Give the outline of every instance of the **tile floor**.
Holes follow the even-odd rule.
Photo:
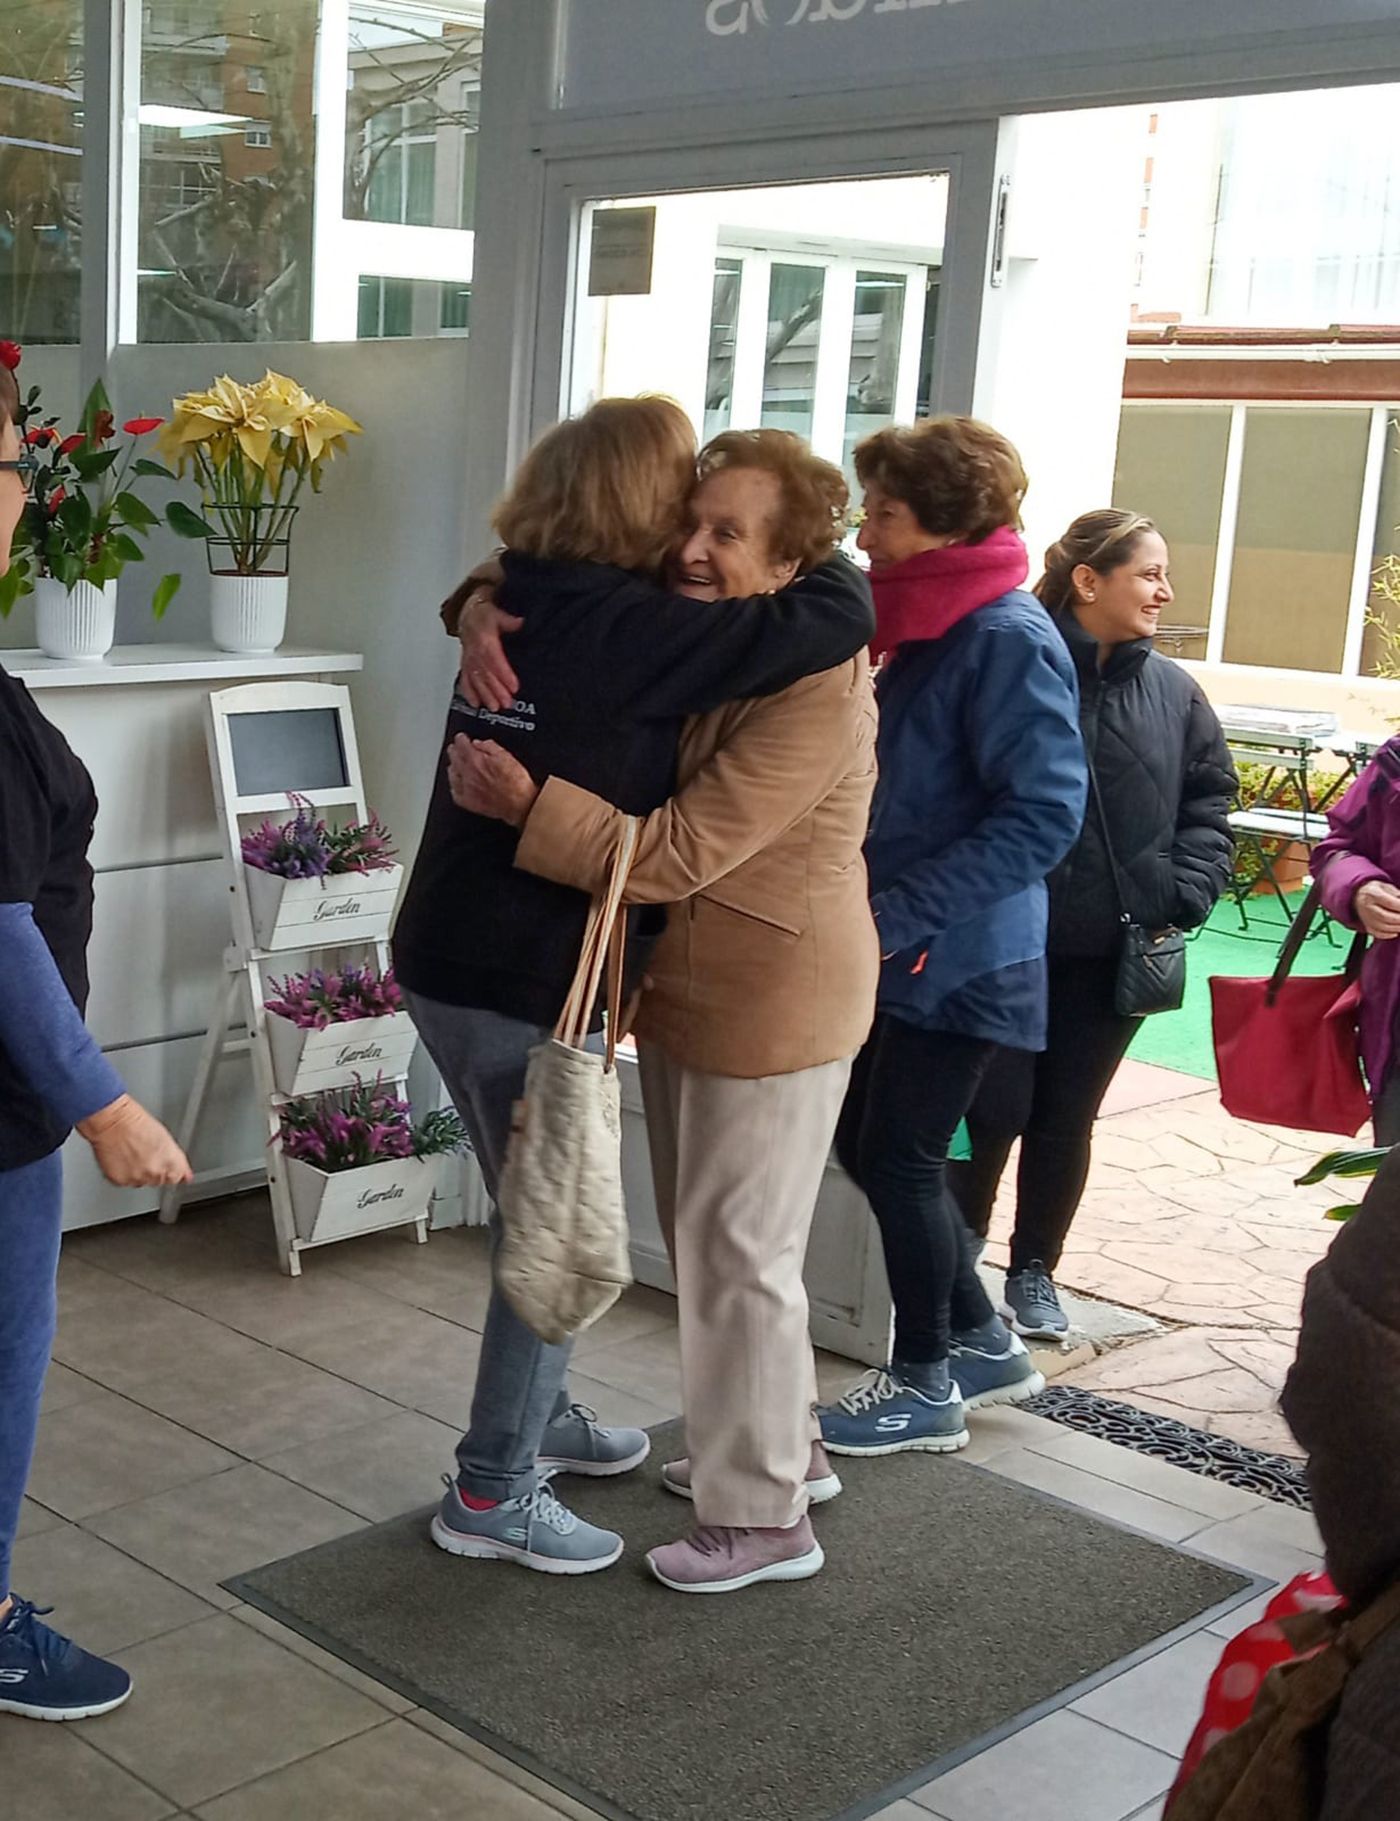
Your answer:
[[[118,1714],[80,1726],[49,1726],[0,1717],[0,1772],[7,1813],[51,1821],[99,1811],[106,1821],[321,1821],[549,1820],[588,1812],[235,1600],[218,1585],[227,1576],[429,1500],[462,1420],[487,1283],[482,1234],[441,1232],[421,1249],[398,1235],[348,1243],[313,1256],[297,1284],[272,1268],[266,1210],[252,1198],[193,1211],[173,1232],[147,1220],[71,1236],[62,1266],[60,1333],[16,1567],[20,1585],[61,1601],[61,1622],[133,1669],[140,1694]],[[885,1812],[899,1821],[1000,1821],[1034,1775],[1040,1821],[1144,1821],[1157,1816],[1221,1638],[1195,1634],[936,1780]],[[1275,1579],[1317,1563],[1318,1540],[1309,1518],[1012,1410],[979,1419],[968,1459],[1135,1526]],[[673,1305],[664,1295],[637,1289],[580,1346],[576,1391],[611,1420],[658,1423],[677,1409]],[[827,1394],[851,1378],[850,1363],[824,1357],[820,1375]]]
[[[1334,1183],[1298,1188],[1295,1180],[1325,1151],[1348,1142],[1247,1124],[1224,1112],[1214,1084],[1128,1058],[1115,1079],[1098,1123],[1089,1184],[1056,1276],[1064,1287],[1153,1317],[1165,1330],[1073,1364],[1065,1380],[1270,1452],[1297,1455],[1296,1446],[1275,1405],[1296,1347],[1304,1277],[1338,1231],[1324,1216],[1328,1208],[1349,1197]],[[994,1222],[988,1261],[1004,1265],[1015,1203],[1015,1169],[1007,1170]]]

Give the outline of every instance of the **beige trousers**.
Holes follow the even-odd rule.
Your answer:
[[[677,1280],[684,1411],[697,1518],[702,1525],[787,1526],[800,1518],[807,1506],[806,1478],[815,1426],[816,1381],[803,1269],[814,1208],[850,1073],[850,1059],[794,1073],[751,1080],[706,1074],[684,1067],[651,1045],[641,1045],[639,1055],[658,1214]]]

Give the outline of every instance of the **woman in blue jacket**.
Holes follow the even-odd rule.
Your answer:
[[[1044,1386],[1022,1345],[997,1316],[976,1274],[972,1239],[946,1187],[948,1146],[998,1048],[1039,1051],[1045,1044],[1047,876],[1074,843],[1083,819],[1087,783],[1074,672],[1062,640],[1041,604],[1023,589],[1029,563],[1017,526],[1027,479],[1015,449],[991,427],[966,418],[944,417],[876,433],[855,450],[866,515],[859,542],[871,558],[877,621],[876,655],[886,659],[880,680],[879,781],[866,851],[883,961],[876,1024],[856,1067],[837,1137],[837,1155],[868,1198],[879,1224],[896,1313],[891,1364],[821,1413],[823,1441],[834,1453],[861,1454],[954,1450],[967,1444],[965,1409],[1032,1396]]]

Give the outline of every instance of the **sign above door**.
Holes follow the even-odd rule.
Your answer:
[[[838,88],[846,90],[944,80],[960,71],[1007,71],[1008,93],[1026,86],[1013,78],[1018,67],[1077,61],[1088,79],[1101,65],[1195,56],[1208,65],[1212,52],[1315,34],[1335,51],[1339,38],[1400,26],[1398,0],[1178,0],[1166,7],[1158,0],[663,0],[560,0],[566,24],[559,105],[565,109],[650,108],[672,101],[745,98]]]

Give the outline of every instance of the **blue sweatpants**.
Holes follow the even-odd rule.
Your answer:
[[[60,1246],[62,1203],[62,1155],[57,1150],[34,1164],[0,1172],[0,1602],[10,1591],[11,1558],[21,1504],[33,1456],[44,1377],[49,1361],[56,1319],[56,1277]]]

